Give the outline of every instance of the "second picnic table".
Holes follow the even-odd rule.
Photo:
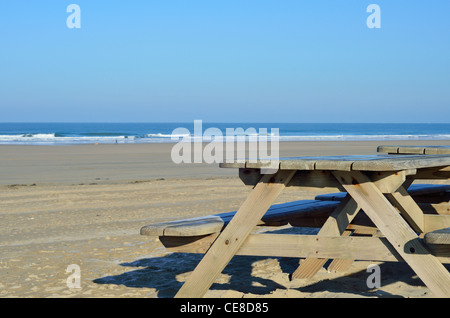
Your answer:
[[[377,150],[379,153],[396,154],[423,154],[427,155],[444,154],[450,154],[450,146],[420,146],[412,145],[408,146],[402,145],[382,145],[378,146]]]
[[[336,156],[281,158],[277,164],[278,170],[270,175],[261,173],[267,166],[265,162],[247,160],[221,164],[221,168],[232,168],[239,169],[239,176],[244,183],[253,187],[249,195],[229,223],[211,244],[201,261],[178,292],[176,297],[202,297],[235,254],[243,248],[248,254],[306,257],[296,272],[309,271],[318,271],[327,259],[332,257],[336,258],[396,261],[405,261],[436,297],[450,297],[450,272],[441,264],[449,261],[448,255],[439,257],[432,253],[419,235],[441,229],[450,227],[450,215],[426,215],[406,191],[415,179],[450,179],[450,155],[379,155],[370,156]],[[317,235],[251,234],[251,232],[279,195],[287,187],[327,192],[338,191],[348,193],[323,225]],[[376,237],[352,237],[342,235],[359,211],[363,211],[382,234]]]

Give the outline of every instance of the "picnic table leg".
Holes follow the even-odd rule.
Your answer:
[[[405,176],[406,177],[404,183],[402,178],[399,178],[397,185],[402,182],[403,183],[396,192],[392,194],[393,198],[391,201],[397,208],[405,203],[400,203],[397,201],[404,202],[408,202],[408,207],[415,203],[413,199],[408,195],[407,190],[414,180],[413,178],[409,178]],[[348,259],[334,259],[328,267],[328,271],[333,272],[343,272],[347,270],[351,265],[355,261]],[[347,236],[352,234],[358,234],[358,229],[353,232],[349,231],[345,231],[341,236]],[[378,234],[382,233],[375,229],[371,236],[377,237]],[[403,199],[403,195],[404,197],[406,191],[406,196],[409,196],[409,198]],[[391,184],[391,189],[397,186]],[[419,208],[416,203],[417,208]]]
[[[433,293],[437,297],[450,297],[450,274],[437,258],[431,254],[428,250],[421,242],[418,236],[392,205],[375,184],[363,173],[357,171],[343,172],[334,172],[334,174],[346,190],[359,204],[363,210],[401,256],[415,272],[424,283]]]
[[[267,211],[278,196],[289,182],[295,173],[295,170],[281,170],[274,175],[264,175],[249,195],[230,222],[210,247],[200,262],[175,296],[178,298],[198,298],[204,295],[231,259],[236,253],[259,221]]]
[[[348,194],[327,220],[317,235],[322,236],[339,236],[343,234],[348,226],[356,215],[360,209],[357,203]],[[311,258],[307,258],[301,262],[298,268],[292,273],[292,279],[309,278],[315,275],[324,265],[329,259]]]
[[[331,263],[329,265],[327,269],[330,272],[344,272],[351,266],[354,261],[355,260],[347,259],[333,259]],[[343,232],[341,236],[350,236],[352,233],[352,231],[347,231],[347,230]]]
[[[401,214],[408,222],[415,231],[419,233],[424,233],[424,215],[422,210],[412,198],[404,187],[400,187],[397,191],[388,195],[388,199],[394,206],[398,208]]]
[[[400,174],[394,181],[392,177],[388,180],[387,179],[385,183],[383,188],[392,190],[398,187],[402,182],[404,188],[400,187],[402,189],[408,188],[415,179],[407,178],[405,173]],[[328,265],[328,271],[335,272],[342,272],[348,269],[354,261],[349,259],[335,259]],[[348,236],[352,234],[352,231],[344,231],[340,236]],[[395,192],[402,192],[399,195],[404,196],[404,191],[403,193],[400,189]],[[393,194],[393,196],[398,199],[398,195]],[[409,206],[411,206],[410,201],[407,201]],[[379,183],[383,183],[383,181],[378,180]],[[399,200],[404,201],[401,197]],[[358,231],[353,232],[356,234]],[[312,275],[308,276],[312,278]],[[326,263],[324,262],[322,266]],[[320,268],[316,269],[319,270]]]

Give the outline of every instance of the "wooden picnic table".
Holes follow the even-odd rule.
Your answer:
[[[232,168],[239,169],[239,175],[244,184],[252,186],[252,190],[232,219],[219,235],[208,243],[205,255],[175,297],[202,297],[210,287],[234,255],[259,255],[306,258],[292,276],[307,277],[309,273],[316,273],[328,259],[368,260],[379,261],[402,261],[407,263],[436,297],[450,297],[450,274],[443,264],[449,262],[449,245],[445,245],[443,254],[433,253],[423,239],[423,235],[433,231],[450,227],[450,215],[429,215],[424,213],[406,190],[413,181],[421,179],[450,179],[450,155],[392,155],[381,154],[370,156],[336,156],[281,158],[276,165],[280,168],[270,174],[261,173],[267,166],[267,162],[246,160],[220,164],[221,168]],[[339,204],[323,225],[317,235],[255,234],[251,232],[275,200],[285,188],[330,192],[336,191],[347,192],[346,196]],[[381,234],[370,237],[353,237],[345,234],[347,228],[359,211],[363,211],[373,223]]]
[[[396,154],[424,154],[428,155],[443,154],[450,154],[450,146],[413,146],[391,145],[382,145],[378,146],[377,150],[379,153]]]

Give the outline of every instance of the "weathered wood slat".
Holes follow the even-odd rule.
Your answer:
[[[354,260],[352,259],[344,259],[338,258],[340,259],[334,259],[330,264],[327,269],[330,272],[344,272],[350,267]],[[347,230],[342,233],[343,238],[344,237],[352,235],[352,231],[347,231]]]
[[[295,171],[281,171],[273,175],[265,175],[251,192],[228,225],[216,239],[200,262],[175,296],[178,298],[193,298],[202,297],[235,254],[240,248],[250,234],[253,229],[272,205],[274,201],[290,181]]]
[[[419,204],[418,205],[424,213],[426,213],[423,217],[423,223],[421,233],[426,233],[441,229],[443,228],[450,227],[450,208],[449,204]],[[339,193],[329,194],[323,195],[319,195],[314,198],[317,200],[323,200],[327,202],[332,201],[341,202],[347,193],[345,192],[341,192]],[[408,193],[412,186],[414,191],[409,192],[421,196],[422,195],[426,195],[426,192],[433,193],[433,187],[426,187],[422,188],[418,184],[415,190],[413,185],[408,189]],[[446,190],[449,185],[435,185],[434,190]],[[415,199],[417,197],[411,196]],[[426,214],[431,213],[433,214]]]
[[[436,155],[424,156],[410,155],[412,156],[404,155],[400,155],[396,156],[389,156],[389,158],[381,158],[377,160],[365,160],[355,161],[352,166],[352,170],[367,171],[392,171],[410,169],[417,169],[429,167],[433,167],[448,165],[450,164],[450,156],[446,155]]]
[[[140,233],[141,235],[154,236],[159,236],[168,235],[167,231],[171,228],[173,229],[171,236],[188,236],[201,235],[219,232],[222,228],[224,224],[225,219],[218,216],[209,215],[209,216],[180,220],[164,222],[147,225],[141,228]],[[191,229],[193,224],[198,228]],[[178,231],[178,233],[176,234],[173,233]]]
[[[237,211],[201,217],[151,224],[141,228],[141,235],[156,236],[194,236],[203,235],[220,232],[232,219],[236,212]],[[288,224],[291,219],[298,220],[299,216],[307,218],[316,214],[329,215],[337,206],[340,202],[330,202],[315,200],[300,200],[286,203],[272,205],[270,209],[265,214],[258,225],[263,226],[279,226]]]
[[[393,154],[397,154],[399,146],[391,145],[382,145],[377,147],[377,152],[382,153]]]
[[[328,259],[380,261],[404,262],[403,260],[385,237],[344,236],[338,237],[318,237],[315,235],[267,234],[250,234],[236,254],[237,255],[277,257],[286,257],[301,258],[316,257]],[[218,235],[217,233],[207,236],[191,237],[189,241],[179,237],[170,237],[168,236],[160,237],[161,243],[166,247],[169,252],[190,253],[194,253],[205,254]],[[450,255],[447,249],[435,249],[436,253],[434,254],[442,263],[450,263]]]
[[[403,261],[393,247],[391,247],[386,238],[354,237],[336,237],[309,235],[273,234],[269,233],[267,234],[250,234],[236,254],[237,255],[278,257],[284,257],[307,258],[311,257],[348,259],[353,260],[392,261]],[[182,240],[178,237],[160,237],[162,244],[171,252],[196,253],[206,253],[210,246],[216,238],[218,234],[213,234],[209,236],[195,237],[189,242]]]
[[[400,187],[396,192],[386,195],[386,198],[390,201],[393,206],[397,208],[401,215],[408,223],[415,232],[420,233],[424,233],[424,213],[417,204],[404,187]]]
[[[443,179],[447,180],[450,179],[450,166],[442,166],[444,167],[439,167],[429,168],[419,169],[414,177],[414,179],[418,180],[423,179]]]
[[[357,214],[360,209],[358,205],[350,196],[346,196],[327,220],[320,230],[317,236],[340,236],[345,230]],[[308,258],[301,262],[300,266],[293,272],[292,277],[294,279],[305,278],[309,278],[315,275],[323,266],[327,261],[327,259],[319,258]]]
[[[398,155],[379,154],[375,155],[334,156],[312,157],[302,157],[280,158],[279,161],[281,170],[324,170],[347,171],[353,170],[360,171],[397,171],[411,169],[417,169],[431,167],[447,166],[450,165],[450,155],[446,154],[422,156],[418,155]],[[263,168],[267,165],[264,161],[260,163],[256,162],[243,161],[245,162],[222,163],[219,167],[226,168]]]
[[[335,171],[335,175],[343,184],[347,191],[361,207],[401,256],[405,260],[421,279],[430,289],[436,297],[450,297],[450,274],[437,258],[430,254],[428,250],[422,243],[419,238],[379,190],[364,174],[357,172],[346,173]]]
[[[331,171],[323,170],[298,170],[296,172],[288,185],[286,191],[290,188],[296,191],[305,191],[319,193],[327,193],[341,191],[345,191],[341,184],[336,180]],[[263,176],[259,168],[239,168],[239,177],[244,184],[252,187],[256,185]]]
[[[424,238],[425,242],[428,244],[450,244],[450,227],[443,229],[434,231],[426,234]]]
[[[293,226],[316,227],[321,227],[333,211],[338,205],[341,200],[341,195],[347,193],[339,193],[338,197],[329,196],[318,196],[319,200],[303,200],[273,205],[266,213],[262,219],[258,224],[260,226],[281,226],[289,223]],[[203,235],[220,232],[230,221],[236,212],[230,212],[202,217],[150,224],[141,228],[141,235],[154,236],[186,236],[184,237]],[[444,226],[450,222],[450,205],[446,204],[429,204],[423,207],[424,212],[429,212],[443,216],[448,216],[445,220],[442,217],[437,220],[438,215],[424,215],[425,231],[434,229]],[[363,213],[360,218],[357,219],[354,225],[369,226],[367,218]],[[322,200],[326,197],[328,201]]]
[[[377,150],[379,153],[400,154],[423,154],[427,155],[444,154],[450,154],[450,146],[404,146],[400,145],[392,146],[380,145],[382,146],[378,146]]]
[[[450,215],[429,215],[425,214],[424,217],[424,229],[425,233],[434,232],[432,231],[440,230],[444,228],[450,227]]]
[[[429,214],[446,215],[450,215],[450,204],[448,203],[441,203],[437,204],[429,203],[419,203],[421,202],[417,203],[424,213]]]
[[[317,236],[324,234],[328,236],[340,235],[346,232],[345,230],[356,215],[356,214],[360,209],[354,200],[346,193],[346,197],[341,201],[341,205],[351,201],[353,207],[347,210],[351,215],[344,217],[335,215],[336,211],[331,216],[321,229]],[[409,172],[407,171],[402,171],[399,173],[377,173],[373,174],[374,184],[380,191],[390,193],[394,192],[397,189],[406,181],[406,177]],[[311,277],[324,265],[327,260],[325,259],[307,259],[302,262],[297,270],[292,274],[292,278],[307,278]],[[336,269],[344,269],[349,267],[351,263],[351,260],[335,259],[330,265],[330,270]],[[336,232],[336,226],[326,228],[330,220],[332,225],[339,225],[337,233]],[[327,229],[329,231],[324,233]]]
[[[440,193],[450,191],[450,185],[444,184],[412,184],[407,190],[409,195],[413,197],[415,196],[431,194]],[[317,200],[332,201],[340,201],[344,199],[346,192],[341,192],[339,193],[334,193],[318,195],[314,198]]]
[[[399,154],[416,154],[420,155],[421,154],[425,154],[425,148],[421,147],[411,147],[411,148],[403,146],[399,146],[397,152]]]
[[[438,154],[450,154],[450,146],[438,146],[434,147],[426,147],[425,150],[425,154],[429,155]]]

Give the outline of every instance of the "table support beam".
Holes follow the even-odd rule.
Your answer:
[[[420,208],[404,187],[400,187],[397,191],[387,195],[388,200],[399,210],[401,214],[408,222],[411,226],[415,232],[421,233],[425,233],[424,216],[423,212]]]
[[[334,174],[346,190],[359,205],[402,257],[416,273],[436,297],[450,297],[450,274],[435,256],[431,255],[427,249],[421,242],[417,235],[391,204],[375,184],[366,175],[361,172],[355,171],[346,172],[342,171],[335,171]]]
[[[320,236],[339,236],[343,234],[347,227],[349,225],[360,209],[357,203],[348,194],[327,220],[317,235]],[[300,266],[292,273],[292,279],[310,278],[316,274],[324,265],[329,260],[322,258],[308,258],[301,261]]]
[[[203,258],[175,296],[177,298],[201,298],[207,291],[221,272],[240,248],[254,228],[278,196],[289,182],[295,173],[295,170],[283,170],[273,175],[264,175],[249,195],[230,222],[211,246]]]

